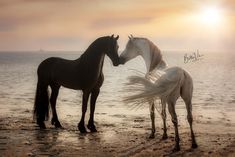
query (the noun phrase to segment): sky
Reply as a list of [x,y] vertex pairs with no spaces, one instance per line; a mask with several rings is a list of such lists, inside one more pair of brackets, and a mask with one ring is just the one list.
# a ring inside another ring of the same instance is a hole
[[130,34],[139,37],[145,37],[151,40],[162,50],[189,50],[226,51],[233,51],[235,48],[235,0],[152,0],[0,0],[0,51],[37,51],[40,49],[51,51],[72,51],[85,50],[97,37],[115,34],[120,36],[119,41],[120,50],[123,50]]

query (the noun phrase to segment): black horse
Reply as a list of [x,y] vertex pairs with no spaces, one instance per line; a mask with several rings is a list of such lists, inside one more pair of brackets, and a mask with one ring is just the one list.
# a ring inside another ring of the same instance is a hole
[[[60,86],[63,86],[67,88],[78,90],[82,90],[83,94],[82,107],[82,116],[80,121],[78,125],[78,128],[82,134],[83,133],[87,132],[84,123],[85,115],[87,108],[87,103],[90,95],[91,95],[90,104],[90,117],[87,128],[92,132],[97,132],[96,128],[94,124],[94,115],[96,100],[99,94],[104,78],[102,70],[105,54],[107,54],[112,61],[114,66],[119,66],[118,46],[117,41],[119,36],[115,37],[113,36],[107,36],[101,37],[95,40],[82,55],[78,59],[74,60],[67,60],[60,58],[52,57],[45,60],[39,65],[37,72],[38,76],[38,80],[34,108],[34,116],[40,128],[45,129],[46,127],[44,121],[48,120],[49,114],[49,102],[50,102],[52,111],[52,115],[51,124],[58,128],[62,127],[58,119],[56,108],[56,101],[59,91]],[[49,99],[48,92],[48,85],[51,89],[51,95]]]

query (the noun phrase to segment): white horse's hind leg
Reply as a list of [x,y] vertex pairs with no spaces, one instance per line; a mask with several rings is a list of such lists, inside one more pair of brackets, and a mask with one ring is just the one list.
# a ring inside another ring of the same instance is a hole
[[199,147],[198,146],[196,142],[194,133],[192,123],[193,123],[192,108],[192,100],[191,102],[192,98],[193,88],[193,84],[192,80],[190,76],[186,74],[185,80],[183,86],[181,88],[181,96],[184,101],[186,105],[187,113],[187,117],[190,127],[191,132],[192,146],[190,147],[195,148]]
[[198,147],[196,142],[194,133],[192,124],[193,122],[192,109],[192,105],[191,101],[192,97],[191,98],[189,94],[184,92],[184,90],[182,90],[181,96],[183,99],[186,105],[187,113],[187,118],[190,126],[191,136],[192,142],[192,146],[190,147],[195,148],[197,148]]
[[175,146],[173,150],[173,152],[179,151],[180,149],[179,141],[180,141],[178,130],[178,121],[177,116],[175,110],[175,105],[176,101],[173,101],[171,100],[167,102],[168,104],[168,109],[170,114],[172,118],[172,121],[174,125],[175,131]]
[[154,101],[150,101],[152,102],[149,102],[150,115],[152,128],[151,133],[149,137],[150,138],[154,138],[155,136],[155,108]]
[[191,132],[192,146],[190,147],[194,148],[197,148],[198,147],[196,142],[194,133],[192,124],[193,120],[192,111],[192,106],[191,101],[186,103],[187,113],[188,114],[187,117],[190,127]]
[[167,134],[166,119],[166,101],[162,99],[161,102],[162,106],[162,110],[161,115],[163,122],[163,132],[164,130],[162,138],[164,140],[168,138]]

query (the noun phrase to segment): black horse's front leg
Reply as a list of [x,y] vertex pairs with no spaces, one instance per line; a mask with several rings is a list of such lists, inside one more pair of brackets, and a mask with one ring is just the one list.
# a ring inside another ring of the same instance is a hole
[[87,126],[90,131],[93,132],[97,132],[96,128],[94,124],[94,114],[96,102],[98,96],[100,91],[99,87],[97,90],[96,88],[93,92],[92,90],[90,104],[90,118],[88,124],[88,126]]
[[51,124],[55,126],[57,128],[62,128],[62,127],[58,119],[57,113],[56,110],[56,100],[58,96],[60,86],[52,85],[50,85],[52,90],[50,100],[52,112],[53,116],[51,120]]
[[78,128],[81,133],[86,133],[87,131],[86,130],[84,120],[85,122],[85,116],[87,108],[87,104],[89,96],[90,93],[88,92],[83,92],[83,96],[82,109],[82,116],[80,121],[78,125]]

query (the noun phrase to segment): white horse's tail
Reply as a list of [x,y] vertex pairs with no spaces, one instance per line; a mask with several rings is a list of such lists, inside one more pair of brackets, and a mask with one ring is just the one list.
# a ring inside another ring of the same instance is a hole
[[[145,103],[150,102],[154,99],[161,98],[159,99],[166,98],[175,92],[180,92],[181,81],[182,82],[184,78],[184,74],[182,70],[177,69],[177,72],[171,73],[172,72],[167,73],[167,72],[163,75],[154,83],[150,82],[150,81],[143,77],[137,76],[133,76],[129,77],[129,82],[127,88],[128,91],[131,92],[136,91],[140,91],[140,93],[134,95],[128,96],[124,98],[124,102],[127,103],[141,104]],[[178,94],[180,93],[175,93]]]

